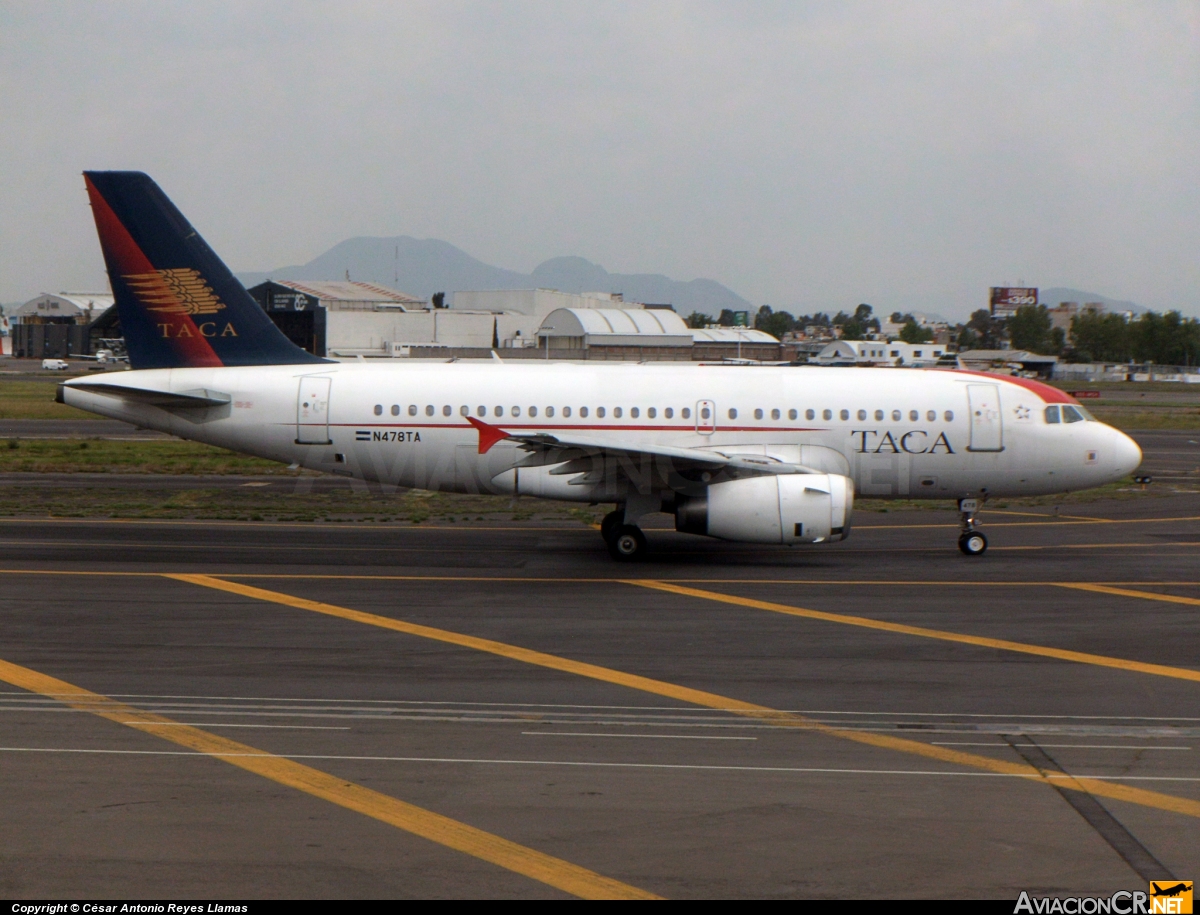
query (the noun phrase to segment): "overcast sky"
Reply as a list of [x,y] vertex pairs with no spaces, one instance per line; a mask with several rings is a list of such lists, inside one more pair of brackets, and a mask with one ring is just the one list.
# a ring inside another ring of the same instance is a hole
[[445,239],[488,263],[525,272],[552,255],[581,255],[615,272],[661,272],[678,279],[713,278],[758,304],[808,312],[872,303],[880,310],[922,308],[957,317],[985,304],[988,285],[1069,286],[1200,315],[1200,3],[1030,3],[571,2],[95,3],[0,0],[0,301],[21,301],[41,291],[104,287],[103,268],[80,173],[85,168],[149,171],[235,272],[305,262],[348,236],[401,234]]

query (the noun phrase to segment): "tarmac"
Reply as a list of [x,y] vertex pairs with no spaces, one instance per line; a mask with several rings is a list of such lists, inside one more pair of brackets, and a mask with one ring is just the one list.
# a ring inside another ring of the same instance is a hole
[[[562,898],[566,897],[983,898],[1146,891],[1149,879],[1194,879],[1200,861],[1200,493],[1156,497],[1151,494],[1052,508],[988,510],[982,520],[992,546],[983,558],[961,556],[950,512],[860,513],[848,542],[807,550],[727,544],[653,528],[647,562],[613,564],[596,531],[578,523],[334,524],[5,519],[0,539],[0,812],[0,894],[14,898]],[[1169,436],[1162,450],[1186,475],[1193,445]]]

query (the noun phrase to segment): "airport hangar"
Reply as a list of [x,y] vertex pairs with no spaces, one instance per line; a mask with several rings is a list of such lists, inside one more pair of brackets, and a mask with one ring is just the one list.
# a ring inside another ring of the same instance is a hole
[[567,293],[549,289],[459,291],[446,308],[382,286],[355,281],[340,282],[269,280],[248,289],[251,295],[294,343],[316,355],[333,358],[491,358],[492,350],[505,359],[535,358],[618,361],[702,361],[738,357],[773,361],[782,358],[779,340],[761,331],[744,328],[690,329],[670,305],[627,302],[620,293]]
[[[797,355],[766,332],[748,328],[689,328],[670,305],[627,302],[620,293],[567,293],[549,289],[459,291],[447,307],[381,285],[356,281],[309,281],[269,280],[247,290],[291,341],[314,355],[337,359],[418,358],[490,358],[494,350],[505,359],[553,358],[559,360],[643,361],[718,361],[734,358],[762,361],[784,361]],[[12,356],[27,358],[62,358],[88,356],[103,348],[124,355],[120,322],[111,293],[39,294],[13,311]]]
[[9,317],[11,324],[11,356],[31,358],[59,358],[92,354],[97,347],[96,332],[103,323],[100,319],[111,311],[115,317],[114,297],[109,292],[62,292],[57,294],[42,293],[15,308]]

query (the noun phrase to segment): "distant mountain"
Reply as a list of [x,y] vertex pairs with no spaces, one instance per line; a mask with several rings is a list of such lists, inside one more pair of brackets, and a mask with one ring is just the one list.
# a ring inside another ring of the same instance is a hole
[[1108,312],[1131,312],[1135,314],[1143,314],[1150,310],[1130,301],[1115,300],[1099,294],[1069,288],[1053,287],[1039,290],[1039,301],[1048,307],[1055,307],[1061,302],[1075,302],[1081,304],[1089,302],[1102,302]]
[[557,289],[566,292],[599,292],[622,293],[626,299],[646,303],[668,303],[675,306],[676,311],[685,315],[695,310],[717,316],[724,309],[754,311],[750,303],[720,283],[707,279],[677,281],[660,274],[610,274],[603,267],[579,257],[557,257],[544,262],[534,269],[530,276],[533,286]]
[[352,280],[382,284],[427,299],[436,291],[528,288],[531,280],[526,275],[485,264],[445,241],[398,236],[393,238],[362,237],[345,240],[304,265],[282,267],[268,272],[239,274],[239,278],[247,288],[268,279],[289,280],[334,281],[345,279],[347,270]]
[[530,275],[487,265],[445,241],[400,236],[389,238],[362,237],[346,240],[304,265],[282,267],[272,271],[242,273],[237,276],[247,288],[268,279],[285,280],[335,281],[345,279],[348,270],[351,279],[390,286],[427,300],[436,291],[552,288],[567,292],[600,292],[623,293],[627,300],[652,303],[670,303],[684,316],[694,310],[717,316],[722,309],[753,310],[751,304],[720,283],[705,278],[681,282],[659,274],[611,274],[601,266],[580,257],[555,257],[540,264]]

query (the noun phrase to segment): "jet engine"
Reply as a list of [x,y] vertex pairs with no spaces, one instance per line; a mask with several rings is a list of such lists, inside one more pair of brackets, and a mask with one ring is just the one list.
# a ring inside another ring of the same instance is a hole
[[854,493],[853,482],[849,477],[838,474],[786,474],[745,478],[709,485],[704,496],[684,499],[676,504],[676,527],[678,531],[706,535],[730,541],[786,544],[832,542],[846,539],[850,532]]

